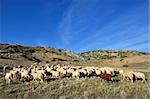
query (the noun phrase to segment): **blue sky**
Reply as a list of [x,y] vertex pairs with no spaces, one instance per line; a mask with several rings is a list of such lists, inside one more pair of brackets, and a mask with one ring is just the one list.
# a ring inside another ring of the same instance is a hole
[[149,36],[150,38],[148,27],[149,29],[148,20],[148,0],[1,0],[0,5],[1,3],[0,22],[1,22],[0,27],[0,43],[20,44],[34,46],[49,46],[53,47],[66,49],[71,50],[75,52],[81,52],[98,49],[118,49],[123,50],[130,49],[148,52],[150,52],[149,45],[150,47]]

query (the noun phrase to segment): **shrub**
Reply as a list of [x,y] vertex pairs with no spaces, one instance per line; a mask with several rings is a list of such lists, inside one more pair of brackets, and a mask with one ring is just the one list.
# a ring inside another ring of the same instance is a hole
[[123,59],[123,58],[119,60],[121,61],[125,60]]
[[128,67],[130,66],[126,64],[124,65],[122,66],[124,67]]
[[126,58],[128,56],[124,55],[119,56],[122,58]]

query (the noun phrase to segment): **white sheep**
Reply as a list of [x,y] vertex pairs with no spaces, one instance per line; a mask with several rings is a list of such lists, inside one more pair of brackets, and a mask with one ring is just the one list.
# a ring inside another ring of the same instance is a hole
[[80,70],[76,70],[80,72],[80,76],[82,77],[86,77],[88,74],[87,70],[85,69],[78,69]]
[[100,69],[96,69],[95,71],[96,75],[97,75],[101,74],[101,70]]
[[43,84],[44,78],[46,75],[41,72],[35,71],[37,72],[31,72],[31,74],[33,78],[34,81],[36,81],[40,80],[41,84],[42,82]]
[[136,80],[138,79],[142,79],[143,82],[146,82],[145,78],[145,74],[140,72],[133,72],[134,75]]
[[61,76],[60,75],[60,73],[61,72],[57,71],[52,70],[52,71],[49,72],[52,73],[52,76],[57,77]]
[[76,70],[70,68],[67,70],[67,73],[72,73]]
[[12,73],[8,72],[10,73],[6,73],[5,76],[5,78],[6,84],[10,84],[11,80],[12,82],[13,77]]
[[22,69],[20,73],[21,75],[21,80],[25,79],[25,80],[29,79],[30,75],[29,77],[29,71],[25,69]]
[[123,79],[123,80],[128,79],[132,80],[131,81],[132,83],[134,78],[133,71],[129,70],[121,70],[118,72],[122,75]]
[[105,70],[107,74],[110,74],[115,75],[115,69],[110,67],[103,67],[101,68],[100,69],[101,72],[102,70],[103,74]]
[[75,78],[80,78],[80,72],[79,71],[75,71],[73,72],[72,73],[72,77]]
[[20,79],[20,71],[22,71],[17,69],[16,70],[12,70],[8,71],[12,74],[13,79]]

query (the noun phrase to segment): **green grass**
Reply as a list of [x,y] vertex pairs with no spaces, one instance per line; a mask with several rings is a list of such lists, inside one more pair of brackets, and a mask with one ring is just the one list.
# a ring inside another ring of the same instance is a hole
[[[98,98],[113,99],[111,98],[117,99],[126,98],[135,99],[139,98],[144,99],[149,99],[150,97],[150,81],[149,81],[146,83],[142,83],[141,81],[137,81],[133,83],[127,81],[111,82],[104,81],[98,78],[88,78],[74,79],[70,79],[64,78],[66,79],[61,79],[54,81],[45,82],[41,84],[40,83],[32,82],[15,84],[5,85],[3,80],[0,84],[0,94],[1,98],[5,99],[9,98],[10,99],[22,99],[20,98],[27,99],[61,99],[81,99],[90,98],[88,99]],[[118,80],[122,79],[121,78],[120,74],[118,77],[114,78],[114,79]],[[150,77],[150,73],[146,73],[146,77],[148,78]]]

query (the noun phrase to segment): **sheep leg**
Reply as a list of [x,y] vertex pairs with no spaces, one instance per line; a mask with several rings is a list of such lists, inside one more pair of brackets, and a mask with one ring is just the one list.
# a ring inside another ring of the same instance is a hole
[[127,77],[123,76],[123,80],[125,80],[125,78]]
[[43,79],[40,79],[40,82],[43,83]]
[[133,78],[130,78],[132,83],[133,83]]
[[145,83],[147,83],[145,78],[143,78],[142,82]]
[[112,79],[111,77],[111,81],[114,81],[113,77]]
[[6,84],[10,84],[10,81],[12,80],[8,79],[6,80]]

